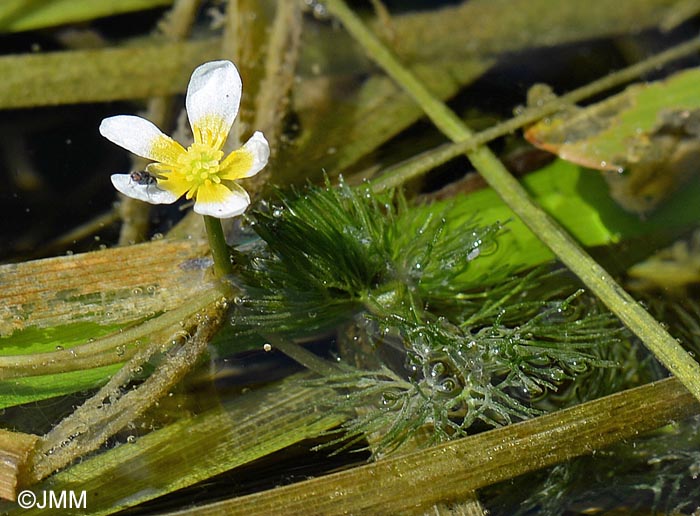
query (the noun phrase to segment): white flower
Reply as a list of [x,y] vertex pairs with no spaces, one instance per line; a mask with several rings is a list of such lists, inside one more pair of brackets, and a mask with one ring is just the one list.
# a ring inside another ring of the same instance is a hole
[[137,155],[154,161],[146,169],[156,180],[156,185],[151,181],[136,181],[128,174],[111,175],[111,180],[116,189],[129,197],[155,204],[171,204],[184,194],[187,199],[195,199],[194,212],[223,219],[242,214],[250,203],[248,193],[234,181],[255,175],[266,165],[269,157],[269,145],[262,133],[257,132],[239,149],[225,157],[222,150],[239,109],[242,87],[240,76],[234,64],[229,61],[214,61],[203,64],[193,71],[187,90],[186,108],[195,141],[187,149],[160,131],[151,121],[135,116],[119,115],[102,120],[100,133],[113,142]]

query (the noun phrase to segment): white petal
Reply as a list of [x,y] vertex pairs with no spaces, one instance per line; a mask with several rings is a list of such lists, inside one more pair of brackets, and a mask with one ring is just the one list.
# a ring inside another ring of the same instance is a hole
[[186,108],[191,127],[195,132],[202,124],[207,125],[208,119],[214,118],[217,122],[218,129],[227,135],[238,112],[242,89],[241,78],[233,62],[223,60],[204,63],[194,70],[188,86],[186,98]]
[[176,201],[179,197],[167,191],[160,189],[157,184],[150,184],[146,185],[140,184],[132,180],[130,174],[116,174],[111,176],[112,183],[117,190],[128,197],[147,202],[151,204],[170,204]]
[[265,167],[269,159],[270,153],[269,144],[262,132],[256,131],[250,139],[245,144],[243,148],[252,155],[253,163],[250,169],[242,178],[250,177],[256,174]]
[[207,215],[218,218],[223,219],[234,217],[240,215],[245,212],[250,203],[250,198],[246,191],[238,185],[233,184],[230,186],[231,192],[224,200],[217,202],[204,203],[199,201],[195,202],[193,209],[196,213],[203,215]]
[[141,157],[160,162],[170,163],[173,158],[172,154],[177,153],[180,146],[169,137],[161,132],[153,123],[141,117],[130,115],[120,115],[104,119],[101,123],[99,129],[102,135],[114,143]]

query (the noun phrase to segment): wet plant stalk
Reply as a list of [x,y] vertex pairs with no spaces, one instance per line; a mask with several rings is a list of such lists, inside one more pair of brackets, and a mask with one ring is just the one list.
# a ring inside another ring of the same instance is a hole
[[[467,157],[488,183],[544,244],[552,250],[559,260],[577,275],[625,325],[639,337],[648,348],[683,384],[700,401],[700,365],[691,358],[674,338],[643,308],[596,262],[582,249],[574,239],[531,199],[519,182],[508,172],[497,157],[485,146],[467,152]],[[473,134],[456,114],[437,98],[406,68],[395,57],[348,7],[343,0],[327,0],[326,4],[330,13],[339,19],[346,29],[364,49],[368,56],[373,60],[417,102],[435,125],[455,143],[471,138]]]
[[216,277],[220,279],[233,273],[232,265],[229,253],[220,219],[209,216],[203,216],[207,235],[214,262],[214,270]]

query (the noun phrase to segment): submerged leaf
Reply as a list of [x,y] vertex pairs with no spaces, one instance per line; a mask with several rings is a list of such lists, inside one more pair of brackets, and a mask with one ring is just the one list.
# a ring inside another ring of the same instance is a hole
[[57,25],[86,21],[96,18],[109,16],[170,5],[174,0],[131,0],[87,2],[83,0],[53,0],[49,2],[41,2],[22,0],[4,0],[0,5],[0,32],[17,32],[49,27]]
[[[360,362],[378,364],[377,370],[345,367],[344,372],[319,381],[351,393],[339,408],[364,408],[345,426],[351,443],[377,432],[381,435],[377,454],[397,448],[427,424],[431,429],[431,443],[465,435],[473,425],[501,426],[541,413],[535,402],[554,392],[566,400],[564,386],[594,368],[609,368],[616,365],[603,350],[624,344],[619,324],[559,273],[549,273],[546,267],[515,277],[498,270],[476,269],[477,276],[465,283],[460,279],[471,274],[473,264],[509,250],[497,246],[502,235],[501,224],[482,224],[476,214],[456,225],[452,220],[456,199],[419,210],[409,204],[402,195],[389,192],[375,194],[366,186],[354,189],[341,182],[338,187],[310,188],[302,193],[281,194],[280,202],[250,213],[252,228],[262,240],[239,254],[242,296],[231,322],[239,335],[280,333],[293,337],[311,338],[321,331],[357,326],[361,338],[346,345]],[[507,270],[513,271],[522,265],[513,262]],[[360,349],[360,340],[368,345]]]
[[636,212],[645,212],[653,209],[695,174],[700,156],[700,69],[696,68],[680,72],[663,81],[647,84],[632,85],[623,92],[594,105],[542,121],[527,130],[525,136],[533,144],[580,165],[601,170],[610,185],[613,197],[626,209]]

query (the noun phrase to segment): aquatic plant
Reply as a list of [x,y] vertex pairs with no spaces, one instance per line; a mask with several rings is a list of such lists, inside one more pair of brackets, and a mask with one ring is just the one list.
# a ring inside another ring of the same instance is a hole
[[[471,291],[462,289],[472,263],[497,251],[499,236],[508,226],[480,223],[477,217],[462,227],[446,224],[451,208],[449,202],[436,213],[427,210],[419,217],[399,192],[373,193],[368,185],[353,188],[342,182],[336,187],[329,185],[278,195],[278,200],[250,212],[250,227],[261,239],[247,246],[239,255],[242,295],[231,320],[238,335],[273,334],[307,338],[341,325],[339,338],[359,363],[341,362],[338,370],[317,383],[349,391],[345,409],[362,409],[362,414],[345,425],[351,440],[381,433],[377,452],[398,446],[427,424],[433,433],[429,443],[465,435],[473,424],[497,426],[542,413],[537,403],[592,367],[614,367],[616,363],[606,358],[612,347],[623,345],[621,326],[561,272],[544,266],[514,277],[495,270],[476,281],[491,286]],[[348,341],[345,332],[351,331],[357,338]]]

